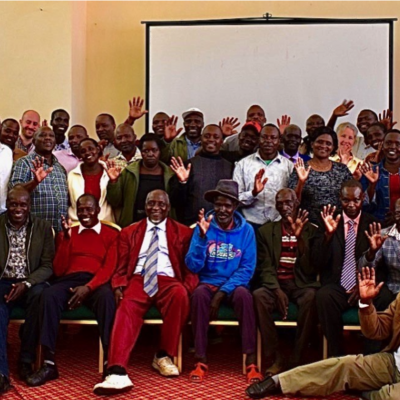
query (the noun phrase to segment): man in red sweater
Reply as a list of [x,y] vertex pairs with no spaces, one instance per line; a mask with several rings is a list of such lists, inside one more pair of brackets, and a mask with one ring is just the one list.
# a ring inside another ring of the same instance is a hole
[[58,234],[56,241],[56,255],[53,268],[55,279],[50,282],[50,286],[42,292],[40,302],[40,343],[43,347],[44,357],[44,364],[39,370],[28,378],[27,382],[29,386],[38,386],[59,377],[54,357],[57,333],[62,312],[67,309],[74,309],[84,304],[90,308],[96,315],[105,356],[108,348],[113,319],[115,314],[115,302],[109,281],[117,265],[117,248],[119,232],[115,229],[101,223],[98,219],[100,208],[97,200],[92,195],[84,194],[77,199],[77,214],[80,224],[71,228],[71,221],[62,220],[63,231]]
[[185,256],[188,250],[193,230],[167,217],[170,207],[169,199],[167,193],[161,190],[154,190],[148,194],[145,205],[147,218],[122,230],[120,238],[118,267],[112,279],[112,285],[118,307],[112,333],[109,355],[109,366],[106,379],[94,387],[94,393],[98,395],[106,395],[124,392],[131,389],[133,385],[126,372],[129,357],[139,335],[143,322],[143,317],[152,304],[157,307],[163,318],[160,347],[153,360],[152,367],[157,370],[164,376],[179,376],[178,368],[173,364],[171,357],[176,356],[180,333],[189,313],[189,297],[197,285],[198,281],[197,275],[190,272],[185,265]]

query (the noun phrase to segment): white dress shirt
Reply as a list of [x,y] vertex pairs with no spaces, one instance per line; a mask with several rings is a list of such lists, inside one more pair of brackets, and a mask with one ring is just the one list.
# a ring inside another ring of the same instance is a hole
[[87,228],[83,226],[80,224],[78,230],[78,234],[79,234],[84,230],[90,229],[94,230],[97,234],[100,234],[101,230],[101,222],[99,221],[96,225],[90,228]]
[[157,230],[158,238],[159,250],[157,264],[157,274],[172,277],[176,277],[169,258],[167,238],[166,231],[166,219],[157,225],[153,224],[147,217],[147,222],[146,231],[142,245],[140,250],[138,259],[134,274],[140,274],[142,273],[147,256],[153,234],[152,228],[156,226],[160,229]]
[[6,211],[6,204],[8,184],[10,178],[13,165],[13,153],[11,149],[7,146],[1,143],[0,144],[0,214]]
[[[239,191],[239,199],[244,205],[242,211],[244,216],[247,221],[260,225],[270,221],[276,221],[280,219],[280,215],[275,207],[275,197],[277,192],[281,189],[287,187],[290,175],[293,171],[294,165],[290,160],[279,154],[267,165],[261,157],[258,150],[257,152],[237,162],[233,175],[233,180],[238,183]],[[255,177],[261,168],[265,170],[262,180],[269,178],[263,190],[255,197],[252,193],[254,186]]]

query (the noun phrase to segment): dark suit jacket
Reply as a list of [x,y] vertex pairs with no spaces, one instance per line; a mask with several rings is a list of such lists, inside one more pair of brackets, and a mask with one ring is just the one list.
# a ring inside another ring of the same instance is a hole
[[[111,282],[113,289],[117,287],[126,287],[133,276],[137,263],[141,246],[143,242],[146,230],[147,223],[146,219],[122,229],[120,236],[118,254],[118,265]],[[185,257],[189,248],[193,230],[167,217],[167,222],[166,226],[169,257],[176,277],[185,287],[191,294],[198,284],[198,279],[197,275],[192,273],[185,265]]]
[[[279,266],[279,261],[281,253],[282,237],[282,225],[281,221],[265,223],[257,232],[257,266],[253,283],[256,288],[261,287],[265,287],[271,289],[279,288],[279,284],[277,276],[277,270]],[[308,222],[304,228],[301,235],[305,245],[304,251],[301,255],[297,249],[297,257],[294,269],[295,283],[299,288],[310,287],[318,287],[321,285],[317,281],[317,269],[310,261],[310,249],[313,238],[317,230],[316,226]]]
[[[325,225],[321,220],[320,227],[317,232],[311,252],[312,263],[319,267],[322,286],[323,285],[334,283],[340,283],[341,274],[344,260],[345,249],[344,226],[343,217],[340,220],[338,227],[330,241],[327,243],[325,236]],[[362,211],[357,232],[355,252],[357,261],[369,247],[368,240],[364,232],[369,229],[369,224],[378,221],[371,215]]]

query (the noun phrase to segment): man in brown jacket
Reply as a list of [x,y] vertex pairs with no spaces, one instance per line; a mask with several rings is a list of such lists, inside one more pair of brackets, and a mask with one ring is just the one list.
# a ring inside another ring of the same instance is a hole
[[[351,355],[338,358],[332,358],[308,365],[299,367],[278,375],[267,378],[260,383],[251,385],[246,391],[247,395],[252,398],[257,399],[275,395],[280,393],[307,396],[327,396],[335,392],[347,390],[361,392],[361,398],[367,400],[400,400],[400,294],[389,306],[387,310],[377,313],[372,301],[377,295],[383,284],[375,285],[375,269],[363,268],[362,278],[359,273],[360,307],[359,314],[362,331],[367,338],[378,340],[390,339],[389,345],[382,352],[368,356],[358,355]],[[380,240],[380,228],[371,227],[369,240]]]

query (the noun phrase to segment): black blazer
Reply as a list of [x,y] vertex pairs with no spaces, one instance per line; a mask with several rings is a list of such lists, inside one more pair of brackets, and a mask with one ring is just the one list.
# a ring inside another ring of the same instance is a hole
[[[322,220],[319,225],[320,227],[317,232],[314,241],[311,251],[311,259],[313,264],[319,267],[321,284],[324,285],[334,283],[340,283],[341,274],[344,260],[345,250],[344,225],[342,216],[337,229],[328,243],[325,238],[325,226]],[[361,215],[357,232],[355,251],[357,261],[369,247],[368,240],[364,232],[369,229],[369,224],[379,221],[368,213],[362,212]]]

